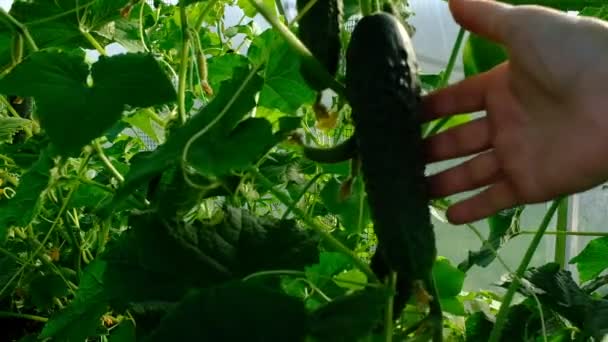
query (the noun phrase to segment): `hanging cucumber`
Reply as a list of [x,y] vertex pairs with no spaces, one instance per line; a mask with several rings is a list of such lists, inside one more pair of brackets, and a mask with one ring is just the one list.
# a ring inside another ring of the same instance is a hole
[[[342,0],[318,0],[311,6],[306,6],[314,0],[297,0],[297,7],[300,18],[298,22],[298,37],[302,42],[327,70],[330,75],[335,76],[339,65],[341,46],[340,35],[341,29],[342,7],[343,7]],[[327,89],[329,85],[317,78],[315,72],[311,70],[311,66],[306,63],[302,63],[300,69],[303,78],[313,90],[320,91]]]
[[432,275],[432,269],[436,256],[435,237],[428,206],[429,202],[425,178],[425,165],[422,147],[420,89],[417,73],[417,63],[410,39],[404,27],[393,15],[386,13],[377,13],[364,17],[358,22],[352,34],[346,57],[346,94],[351,106],[358,152],[375,230],[379,244],[371,266],[381,279],[391,272],[397,272],[396,316],[399,316],[406,302],[413,297],[417,305],[429,306],[430,312],[425,322],[432,330],[434,342],[442,339],[442,315]]
[[[316,0],[297,0],[297,7],[300,18],[298,22],[298,37],[311,52],[316,59],[325,67],[330,75],[335,76],[338,69],[341,49],[341,42],[340,38],[342,14],[343,8],[342,0],[317,0],[313,4],[312,2]],[[333,126],[327,122],[333,122],[332,116],[321,103],[321,92],[329,87],[328,83],[322,80],[317,77],[312,65],[304,62],[300,67],[300,73],[309,86],[319,94],[313,107],[316,115],[317,121],[330,128]]]

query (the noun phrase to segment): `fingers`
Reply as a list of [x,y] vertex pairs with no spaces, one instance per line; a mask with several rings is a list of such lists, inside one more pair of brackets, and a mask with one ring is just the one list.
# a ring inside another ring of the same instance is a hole
[[450,196],[454,194],[479,188],[490,184],[495,181],[500,171],[499,164],[493,151],[489,151],[481,154],[457,166],[439,173],[435,175],[428,177],[429,192],[430,196],[434,198]]
[[499,43],[504,43],[512,29],[512,24],[508,17],[513,6],[496,1],[490,0],[449,0],[449,7],[456,22],[469,31]]
[[511,184],[505,181],[500,181],[478,194],[461,202],[455,204],[448,209],[446,213],[448,220],[453,224],[464,224],[479,220],[492,215],[501,210],[513,207],[518,204],[514,189]]
[[423,121],[428,122],[443,116],[457,114],[479,111],[484,109],[485,103],[486,93],[489,87],[489,83],[492,77],[494,69],[487,72],[476,75],[449,86],[433,92],[423,97],[422,101],[424,114]]
[[484,117],[456,127],[426,139],[425,144],[425,152],[427,164],[429,163],[466,156],[481,152],[490,148],[491,144],[490,131],[490,127],[488,119]]

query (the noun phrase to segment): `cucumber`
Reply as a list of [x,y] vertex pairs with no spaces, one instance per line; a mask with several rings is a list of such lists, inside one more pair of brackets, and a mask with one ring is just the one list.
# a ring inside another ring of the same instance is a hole
[[441,311],[432,275],[432,268],[437,255],[434,231],[431,219],[425,176],[425,166],[421,133],[421,109],[420,83],[417,77],[417,63],[411,41],[404,27],[393,15],[380,12],[363,17],[356,25],[351,37],[346,56],[346,96],[352,108],[352,115],[360,160],[374,227],[379,243],[371,267],[381,279],[391,272],[397,272],[397,294],[395,298],[395,313],[398,317],[406,302],[413,297],[418,305],[428,305],[431,311],[428,317],[433,329],[433,341],[441,341]]
[[[327,70],[331,76],[335,76],[338,69],[341,50],[341,44],[340,37],[343,6],[342,0],[317,0],[304,14],[303,12],[309,2],[315,0],[297,0],[297,9],[301,17],[298,22],[298,37],[302,42]],[[319,92],[329,87],[329,85],[316,77],[311,65],[305,63],[301,63],[300,72],[302,76],[312,89]]]

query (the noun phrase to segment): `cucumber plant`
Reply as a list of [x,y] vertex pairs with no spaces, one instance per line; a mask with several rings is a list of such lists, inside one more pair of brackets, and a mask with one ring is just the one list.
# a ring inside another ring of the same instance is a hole
[[[429,202],[423,184],[422,132],[435,132],[456,123],[435,121],[425,128],[418,125],[420,92],[445,85],[456,60],[455,52],[442,75],[420,75],[406,28],[403,4],[384,1],[301,0],[291,18],[281,2],[249,0],[184,0],[176,4],[133,0],[57,1],[15,1],[8,11],[0,10],[0,262],[0,320],[3,341],[196,341],[200,340],[367,341],[443,340],[450,341],[492,341],[537,339],[598,340],[607,332],[606,264],[597,255],[606,252],[606,238],[597,239],[572,261],[581,273],[577,284],[559,262],[529,268],[538,237],[519,267],[497,284],[508,289],[506,296],[489,290],[465,292],[462,285],[470,268],[504,261],[496,252],[507,240],[527,233],[517,225],[523,207],[490,218],[490,235],[466,260],[448,260],[437,250],[431,213],[441,214],[448,199]],[[468,38],[464,63],[478,72],[487,49]],[[319,93],[329,88],[331,100],[324,110],[335,115],[335,125],[319,125]],[[535,236],[542,237],[561,202],[554,202]],[[271,26],[261,31],[253,18],[260,14]],[[238,9],[239,20],[226,20],[227,9]],[[524,300],[510,306],[517,292]],[[453,51],[460,51],[461,34]],[[353,20],[355,31],[346,29]]]

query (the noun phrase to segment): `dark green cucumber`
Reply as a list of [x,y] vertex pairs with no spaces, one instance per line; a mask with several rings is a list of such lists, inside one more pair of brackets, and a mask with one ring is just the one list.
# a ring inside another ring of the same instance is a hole
[[[298,37],[311,52],[327,70],[331,76],[335,76],[339,65],[341,46],[340,36],[343,5],[341,0],[317,0],[315,4],[306,11],[301,17],[298,22]],[[311,88],[317,91],[321,91],[329,87],[329,84],[318,78],[312,68],[308,63],[302,63],[300,69],[301,75]],[[298,13],[302,13],[308,3],[315,0],[297,0],[297,5]]]
[[[430,304],[434,327],[440,329],[441,313],[432,276],[432,269],[436,256],[435,237],[431,221],[425,175],[425,166],[421,134],[421,118],[420,87],[417,75],[417,63],[410,39],[403,25],[393,16],[387,13],[377,13],[361,18],[353,31],[346,58],[346,87],[347,97],[352,109],[352,115],[365,185],[375,230],[379,243],[372,267],[380,278],[393,271],[398,274],[397,315],[403,308],[406,302],[414,294],[419,304]],[[427,295],[428,303],[419,303],[425,299],[421,292]],[[440,330],[433,340],[441,340]]]

